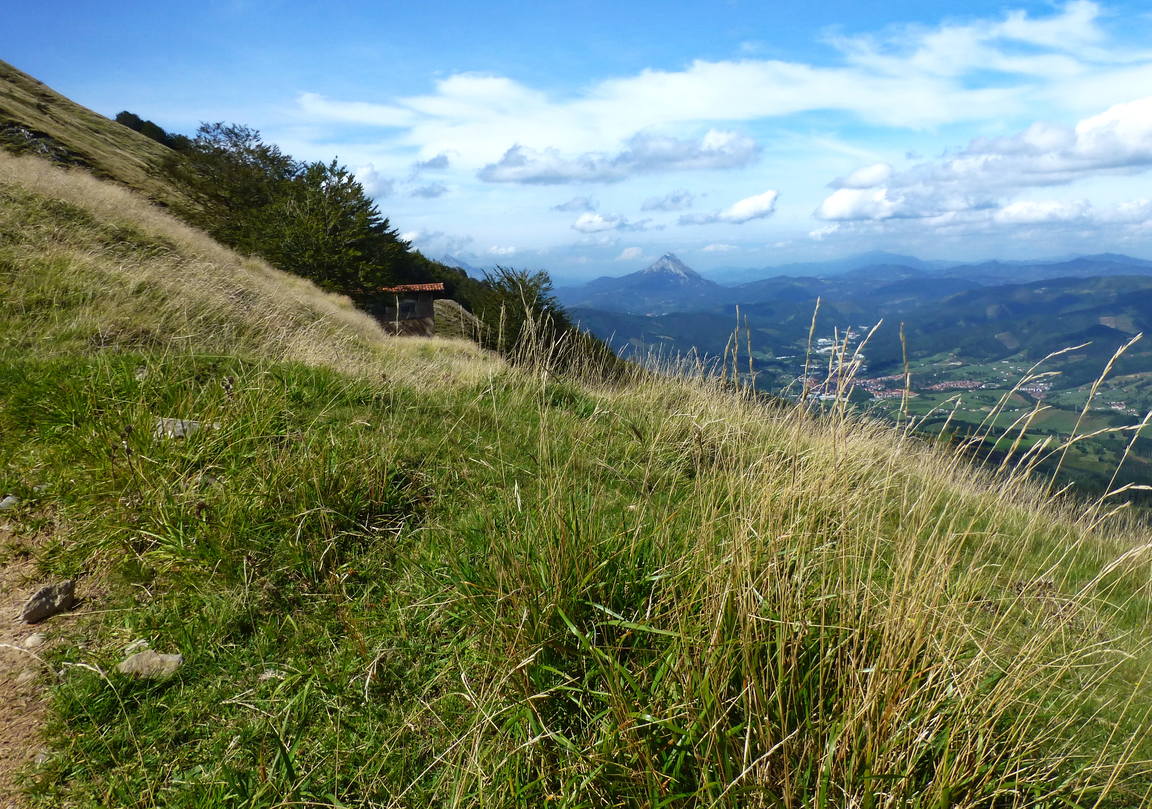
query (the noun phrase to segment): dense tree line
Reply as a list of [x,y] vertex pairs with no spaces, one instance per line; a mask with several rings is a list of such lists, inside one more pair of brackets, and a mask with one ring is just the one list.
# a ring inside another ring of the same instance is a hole
[[115,121],[161,144],[178,151],[185,150],[191,141],[187,136],[166,132],[163,128],[151,121],[142,119],[138,116],[128,111],[122,111],[116,115]]
[[180,187],[187,201],[175,212],[225,244],[247,254],[258,255],[283,270],[306,277],[325,289],[350,296],[357,304],[370,309],[381,300],[380,288],[401,283],[444,282],[446,294],[474,313],[483,324],[480,341],[511,358],[571,368],[595,369],[615,375],[620,370],[619,361],[603,343],[575,328],[552,294],[551,280],[546,272],[497,267],[482,279],[471,279],[465,271],[428,259],[402,239],[350,171],[337,162],[300,162],[263,139],[258,131],[242,125],[220,123],[202,124],[193,138],[171,134],[129,112],[121,112],[115,120],[174,149],[161,169]]

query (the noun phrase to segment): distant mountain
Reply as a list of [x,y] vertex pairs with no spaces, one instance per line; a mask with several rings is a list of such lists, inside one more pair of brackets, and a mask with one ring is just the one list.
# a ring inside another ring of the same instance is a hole
[[953,266],[956,262],[925,260],[912,256],[880,251],[871,251],[826,261],[795,263],[758,268],[719,268],[708,273],[708,277],[726,285],[736,285],[777,276],[810,277],[828,277],[853,272],[859,272],[874,266],[899,266],[924,271],[937,271]]
[[608,311],[650,315],[685,310],[704,310],[723,303],[730,295],[728,290],[716,283],[704,278],[671,253],[667,253],[648,267],[621,277],[600,277],[579,288],[562,288],[557,290],[557,296],[565,307],[584,307]]
[[992,261],[975,264],[958,265],[948,268],[943,274],[950,277],[967,279],[985,285],[1012,283],[1025,283],[1060,278],[1076,278],[1122,276],[1152,276],[1152,261],[1114,253],[1104,253],[1077,257],[1063,261],[1013,262]]
[[469,275],[475,278],[483,278],[485,270],[469,263],[455,256],[446,254],[437,260],[446,266],[464,270]]

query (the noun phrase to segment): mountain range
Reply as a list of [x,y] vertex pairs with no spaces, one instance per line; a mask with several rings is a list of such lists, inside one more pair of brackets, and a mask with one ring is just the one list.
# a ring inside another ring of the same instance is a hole
[[786,301],[811,302],[817,299],[849,299],[867,303],[881,315],[976,288],[1038,282],[1059,278],[1088,278],[1118,276],[1152,276],[1152,261],[1111,253],[1096,254],[1051,261],[1023,262],[990,261],[976,264],[948,264],[892,254],[865,254],[833,263],[792,265],[755,271],[760,277],[737,284],[722,285],[699,274],[669,252],[648,267],[621,277],[600,277],[584,285],[557,288],[557,297],[566,307],[645,315],[706,311],[721,307]]
[[[886,320],[871,341],[867,355],[873,371],[896,368],[906,348],[912,359],[950,353],[955,361],[973,365],[1010,359],[1032,362],[1060,348],[1091,342],[1074,360],[1062,361],[1060,386],[1076,386],[1095,375],[1117,347],[1152,326],[1152,262],[1119,254],[1105,253],[1044,262],[989,262],[940,266],[903,257],[908,263],[844,264],[825,276],[780,274],[728,287],[702,277],[670,253],[642,270],[617,278],[599,278],[580,288],[559,289],[559,299],[583,326],[615,346],[637,352],[719,355],[725,351],[737,322],[748,331],[757,350],[770,357],[793,353],[806,342],[815,312],[816,335],[827,336],[850,327],[859,331]],[[1137,344],[1119,366],[1132,374],[1152,368],[1152,352]],[[903,324],[906,344],[900,345],[899,324]]]

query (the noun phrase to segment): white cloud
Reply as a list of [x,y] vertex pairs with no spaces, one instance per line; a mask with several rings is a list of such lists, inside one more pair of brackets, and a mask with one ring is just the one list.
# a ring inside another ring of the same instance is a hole
[[776,202],[779,196],[779,191],[770,190],[760,194],[745,198],[738,201],[727,208],[717,213],[684,215],[679,218],[679,223],[683,225],[720,223],[741,224],[757,219],[766,218],[774,213]]
[[1085,219],[1091,213],[1091,205],[1084,201],[1041,200],[1043,201],[1019,201],[1005,206],[994,212],[993,218],[996,222],[1012,224],[1031,224],[1064,223]]
[[453,163],[469,169],[500,165],[508,150],[518,145],[529,155],[581,164],[581,155],[618,155],[636,133],[657,131],[676,134],[738,122],[779,118],[808,111],[837,112],[871,124],[923,129],[965,121],[999,121],[1018,116],[1043,103],[1056,110],[1080,110],[1087,101],[1108,104],[1133,87],[1152,86],[1152,54],[1110,43],[1100,25],[1101,12],[1097,4],[1077,0],[1042,16],[1013,11],[998,18],[896,28],[881,36],[842,36],[829,41],[842,53],[839,61],[822,64],[749,57],[720,61],[694,60],[681,70],[647,70],[594,83],[574,95],[553,95],[506,77],[458,73],[439,80],[429,94],[393,97],[381,103],[333,100],[310,92],[298,97],[298,108],[307,123],[340,122],[383,127],[396,148],[418,148],[423,155],[453,154]]
[[555,184],[593,182],[617,182],[637,174],[665,171],[737,168],[748,165],[759,155],[760,146],[750,138],[733,132],[709,130],[699,139],[686,139],[642,133],[630,137],[623,150],[613,155],[593,151],[566,158],[558,149],[534,150],[519,144],[510,147],[499,161],[483,166],[476,174],[480,179],[489,182],[537,184]]
[[584,213],[573,223],[572,228],[583,233],[594,233],[613,230],[617,229],[619,225],[622,221],[621,217],[611,215],[606,216],[596,213]]
[[627,247],[622,250],[615,260],[618,261],[635,261],[641,259],[643,256],[643,250],[639,247]]
[[514,246],[499,246],[493,245],[486,250],[487,254],[495,256],[505,256],[514,254],[518,252],[518,248]]
[[873,188],[885,184],[892,175],[892,166],[887,163],[876,163],[856,170],[845,177],[838,178],[831,183],[831,187],[839,189],[864,189]]
[[646,199],[641,206],[642,211],[676,211],[688,209],[693,205],[696,195],[685,189],[678,189],[667,194],[662,197],[655,197]]
[[779,193],[775,190],[771,190],[743,199],[733,204],[718,216],[723,221],[738,224],[769,216],[774,212]]
[[451,235],[438,230],[429,231],[419,230],[410,230],[399,235],[402,240],[411,242],[425,253],[468,254],[474,241],[474,237],[462,235]]
[[641,231],[660,228],[650,228],[649,224],[651,220],[646,219],[637,221],[631,221],[620,215],[604,215],[597,213],[589,212],[582,214],[570,227],[580,232],[588,234],[599,233],[610,231]]
[[720,243],[713,243],[701,248],[702,252],[713,253],[724,253],[734,251],[738,249],[735,245]]
[[816,217],[833,221],[882,220],[894,218],[930,218],[949,213],[995,209],[1005,211],[998,221],[1015,223],[1025,217],[1060,216],[1054,202],[1042,210],[1030,203],[1008,204],[1012,197],[1028,188],[1065,185],[1089,178],[1152,172],[1152,96],[1113,106],[1070,127],[1040,121],[1009,137],[976,139],[955,155],[915,165],[903,171],[894,171],[884,163],[865,167],[830,184],[837,189],[817,207]]
[[392,194],[395,186],[395,181],[382,176],[376,169],[375,165],[370,162],[357,168],[353,172],[356,179],[361,185],[368,196],[372,198],[383,198]]
[[835,191],[821,203],[816,215],[821,219],[833,221],[868,219],[886,219],[892,217],[896,210],[896,206],[888,197],[887,188],[873,189],[842,188]]

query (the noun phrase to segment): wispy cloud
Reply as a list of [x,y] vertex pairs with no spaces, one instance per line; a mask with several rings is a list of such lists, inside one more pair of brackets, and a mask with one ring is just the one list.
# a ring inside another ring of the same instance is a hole
[[557,149],[534,150],[518,144],[508,149],[500,160],[481,168],[477,175],[483,181],[501,183],[552,184],[601,182],[618,182],[635,175],[663,171],[720,169],[740,168],[754,161],[761,149],[752,139],[734,132],[710,130],[698,139],[685,139],[649,134],[637,134],[629,139],[625,148],[616,154],[592,152],[566,157]]
[[420,186],[408,192],[411,197],[431,199],[441,197],[449,191],[448,187],[440,183],[433,183],[428,185]]
[[748,57],[730,60],[694,60],[681,70],[647,70],[590,84],[582,93],[560,97],[500,75],[455,74],[439,80],[430,94],[396,97],[384,103],[334,100],[314,93],[301,94],[297,104],[308,120],[365,124],[395,131],[399,143],[420,148],[424,154],[453,154],[470,167],[495,167],[488,172],[496,181],[519,181],[519,159],[576,164],[558,173],[585,177],[591,164],[610,163],[636,134],[779,118],[810,111],[837,112],[874,125],[921,129],[965,121],[996,121],[1025,114],[1041,98],[1053,107],[1069,109],[1093,99],[1106,104],[1120,102],[1133,87],[1152,86],[1152,53],[1114,45],[1100,26],[1101,12],[1097,3],[1076,0],[1047,15],[1034,16],[1017,10],[996,18],[928,26],[905,26],[882,35],[837,36],[827,40],[841,57],[825,64]]
[[598,206],[598,202],[588,197],[578,196],[572,198],[565,202],[552,206],[551,210],[562,212],[589,212],[597,210]]
[[640,207],[644,211],[674,211],[685,210],[692,207],[697,196],[686,189],[679,189],[660,197],[647,198]]

